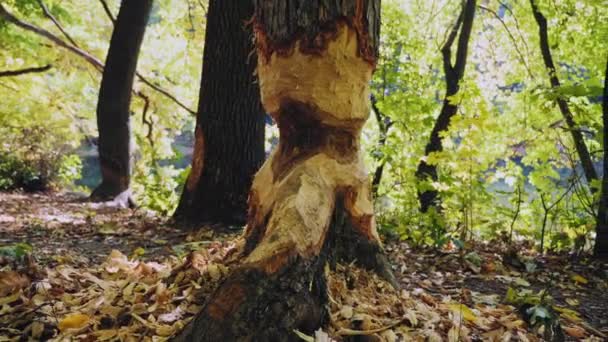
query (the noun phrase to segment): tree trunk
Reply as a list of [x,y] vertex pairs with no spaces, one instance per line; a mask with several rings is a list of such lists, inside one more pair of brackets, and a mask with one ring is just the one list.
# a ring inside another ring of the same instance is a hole
[[99,133],[98,147],[102,182],[91,194],[91,199],[98,201],[114,201],[120,206],[133,206],[130,190],[131,160],[132,143],[131,138],[130,115],[129,110],[133,83],[139,52],[144,35],[153,0],[130,0],[122,2],[115,27],[113,32],[107,57],[100,90],[97,111],[97,121]]
[[181,339],[192,341],[297,341],[294,329],[310,334],[327,321],[324,265],[329,261],[356,260],[359,265],[370,268],[395,283],[376,232],[368,176],[364,168],[360,145],[361,128],[369,115],[369,84],[376,61],[379,36],[380,0],[368,0],[328,2],[319,0],[256,0],[256,10],[253,22],[258,54],[258,72],[263,105],[279,125],[280,143],[255,177],[250,194],[248,222],[240,263],[207,301],[192,327]]
[[[567,124],[572,136],[575,147],[582,165],[585,176],[590,186],[592,192],[598,190],[591,186],[591,182],[598,179],[598,177],[592,161],[591,156],[585,143],[582,133],[577,125],[571,112],[568,103],[565,99],[558,97],[557,100],[558,106]],[[554,64],[549,45],[547,20],[538,8],[534,0],[530,0],[530,2],[534,16],[539,28],[540,43],[540,47],[544,63],[549,75],[551,86],[554,89],[558,89],[561,85],[557,74],[557,70]]]
[[604,87],[602,107],[603,133],[603,147],[604,151],[603,158],[603,174],[597,221],[596,230],[596,239],[594,249],[594,256],[597,258],[608,259],[608,152],[606,152],[608,145],[608,61],[607,59]]
[[[378,148],[379,150],[383,149],[386,145],[388,134],[390,129],[394,123],[389,117],[383,114],[380,110],[377,105],[377,100],[373,94],[372,94],[370,98],[371,102],[371,106],[376,118],[379,129],[379,133]],[[380,185],[386,164],[386,160],[382,158],[379,164],[374,172],[372,180],[372,191],[374,198],[377,198]]]
[[264,112],[260,100],[259,86],[255,75],[256,59],[252,38],[251,26],[246,27],[246,21],[250,20],[253,14],[253,3],[249,1],[210,0],[208,12],[202,77],[195,135],[195,143],[192,168],[181,197],[179,205],[174,215],[177,220],[195,224],[205,223],[244,224],[246,220],[247,196],[254,175],[264,161]]
[[[446,42],[441,50],[443,58],[444,69],[446,84],[446,92],[441,111],[432,130],[429,141],[425,148],[425,157],[427,157],[432,153],[442,151],[441,133],[448,129],[451,119],[458,111],[458,104],[452,103],[450,97],[456,95],[460,89],[460,82],[463,78],[466,65],[468,50],[468,46],[472,29],[475,14],[476,4],[476,0],[467,0],[462,9],[458,19],[451,31]],[[425,213],[432,207],[439,209],[439,203],[438,192],[433,189],[423,189],[418,192],[421,212]],[[427,181],[437,182],[438,178],[437,167],[427,163],[423,158],[419,164],[416,173],[418,180],[422,182]],[[455,64],[452,64],[452,57],[451,48],[460,30],[458,41]]]

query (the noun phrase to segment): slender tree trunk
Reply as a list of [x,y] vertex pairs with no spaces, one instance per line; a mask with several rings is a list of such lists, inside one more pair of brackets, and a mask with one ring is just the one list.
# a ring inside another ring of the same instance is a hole
[[99,141],[98,145],[102,182],[91,194],[91,199],[99,201],[114,201],[121,206],[132,206],[130,187],[132,142],[131,138],[130,111],[129,112],[134,77],[139,53],[146,27],[153,0],[130,0],[122,2],[115,27],[113,32],[107,57],[100,90],[97,111],[97,121],[99,133]]
[[601,195],[599,203],[596,230],[596,239],[594,249],[594,256],[597,258],[608,259],[608,152],[606,152],[608,147],[608,61],[607,61],[602,105],[603,137],[603,146],[604,150],[603,159],[603,175],[601,189]]
[[[388,134],[390,129],[394,123],[390,118],[383,114],[380,110],[377,105],[377,100],[373,94],[370,96],[371,101],[371,105],[377,121],[379,129],[379,133],[378,148],[381,149],[385,147],[387,142]],[[383,176],[384,170],[386,164],[386,160],[382,159],[380,163],[376,168],[372,180],[372,192],[375,198],[377,197],[380,184]]]
[[[464,75],[468,52],[468,47],[474,19],[476,7],[476,0],[467,0],[463,7],[458,19],[441,51],[442,52],[446,85],[446,92],[441,111],[432,130],[429,141],[425,148],[425,157],[427,157],[432,153],[442,151],[441,133],[448,129],[451,119],[458,111],[458,104],[451,102],[450,97],[456,95],[460,89],[460,82]],[[433,189],[425,189],[418,192],[421,211],[425,213],[432,207],[439,209],[439,203],[438,192]],[[419,164],[416,173],[417,178],[421,181],[438,181],[437,167],[427,163],[425,159],[422,159]],[[454,42],[460,30],[455,61],[452,65],[452,55],[451,50]]]
[[327,320],[325,279],[323,269],[327,261],[356,260],[358,264],[374,269],[386,278],[394,281],[381,247],[375,227],[369,182],[360,149],[360,132],[369,114],[369,84],[376,61],[379,36],[380,0],[329,2],[318,0],[256,0],[256,10],[253,22],[258,54],[258,72],[263,105],[279,125],[280,143],[255,177],[249,199],[249,216],[240,263],[207,301],[192,327],[182,338],[191,341],[297,341],[294,329],[310,334]]
[[203,69],[195,134],[195,143],[192,169],[182,194],[179,205],[174,215],[176,219],[196,224],[205,223],[244,224],[246,219],[247,197],[254,174],[264,161],[264,112],[260,100],[259,86],[255,75],[256,59],[252,38],[251,26],[246,27],[246,21],[250,20],[253,14],[253,2],[247,1],[210,0],[204,51]]
[[[557,100],[558,106],[571,133],[586,179],[590,183],[598,178],[591,156],[585,143],[583,135],[575,121],[572,113],[566,100],[558,96]],[[539,28],[540,47],[544,63],[549,75],[551,86],[554,90],[560,87],[560,83],[549,45],[547,20],[538,8],[534,0],[530,0],[530,2],[534,16]],[[590,186],[592,191],[598,190]]]

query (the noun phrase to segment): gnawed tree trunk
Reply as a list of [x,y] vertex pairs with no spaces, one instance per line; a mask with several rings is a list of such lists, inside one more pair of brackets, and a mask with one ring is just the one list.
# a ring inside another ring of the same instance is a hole
[[607,60],[604,86],[602,108],[603,134],[603,146],[604,150],[603,157],[603,175],[601,189],[601,195],[599,203],[596,231],[596,238],[594,248],[594,256],[597,258],[608,259],[608,154],[607,150],[608,146],[608,60]]
[[368,177],[360,150],[360,131],[369,114],[369,85],[377,57],[379,30],[380,0],[368,0],[328,2],[317,0],[257,0],[253,22],[258,54],[258,72],[263,105],[278,123],[281,141],[255,177],[249,199],[249,216],[240,263],[207,301],[192,327],[182,338],[191,341],[297,341],[294,328],[309,334],[327,321],[324,269],[326,261],[356,260],[359,265],[374,269],[381,275],[395,283],[376,231]]
[[[427,163],[425,159],[432,153],[442,151],[441,133],[448,129],[451,119],[458,111],[458,104],[452,102],[450,98],[457,94],[460,89],[460,82],[464,75],[466,64],[468,51],[468,47],[474,19],[476,7],[476,0],[467,0],[463,7],[455,25],[452,29],[441,51],[442,52],[446,86],[446,92],[441,111],[432,130],[429,141],[425,148],[425,157],[419,163],[416,173],[417,178],[421,182],[436,182],[438,179],[437,166]],[[439,203],[438,192],[433,189],[423,189],[418,192],[421,212],[426,213],[431,207],[440,208]],[[452,65],[452,46],[460,30],[455,61]]]
[[133,206],[130,188],[132,139],[131,141],[130,106],[133,82],[140,50],[153,0],[129,0],[122,2],[111,40],[102,79],[97,108],[97,121],[99,133],[98,148],[102,182],[91,194],[91,199],[97,201],[113,201],[119,206]]
[[192,224],[211,223],[222,223],[223,225],[244,224],[246,220],[247,196],[255,173],[264,161],[264,113],[260,100],[259,86],[255,75],[256,55],[251,55],[254,48],[252,38],[251,26],[245,27],[246,21],[250,20],[253,14],[253,2],[247,1],[210,0],[208,13],[204,53],[203,69],[195,134],[195,146],[191,171],[183,191],[179,205],[174,215],[178,221],[185,221]]
[[[598,178],[590,153],[584,141],[583,135],[577,124],[566,100],[559,96],[556,101],[564,119],[571,133],[575,147],[581,163],[586,180],[590,185],[591,191],[595,192],[597,189],[591,186],[592,181],[597,180]],[[551,52],[549,44],[547,20],[537,6],[534,0],[530,0],[532,11],[539,28],[540,46],[542,57],[550,79],[551,87],[556,90],[561,86]]]

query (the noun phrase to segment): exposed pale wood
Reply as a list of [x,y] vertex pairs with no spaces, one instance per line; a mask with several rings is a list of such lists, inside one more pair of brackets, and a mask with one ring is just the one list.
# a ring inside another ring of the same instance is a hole
[[[261,60],[258,65],[262,98],[265,108],[279,124],[281,135],[279,145],[257,174],[252,187],[250,202],[250,216],[246,236],[254,248],[245,260],[245,264],[260,265],[269,274],[290,260],[286,256],[297,256],[308,258],[319,253],[324,243],[338,194],[347,195],[351,200],[345,207],[358,232],[368,238],[379,241],[374,222],[368,175],[360,151],[359,135],[363,124],[369,115],[369,83],[373,67],[357,55],[358,44],[355,31],[343,24],[334,41],[329,43],[322,58],[304,53],[296,48],[291,56],[282,56],[276,53],[267,61]],[[314,137],[310,145],[289,146],[291,138],[300,141],[300,137],[284,136],[288,134],[296,135],[309,129],[319,132],[324,130],[342,138]],[[289,118],[289,122],[304,123],[303,127],[296,126],[292,131],[281,126],[285,118]],[[291,103],[315,104],[309,108],[293,113]],[[285,161],[300,153],[304,154],[303,160],[296,163]]]

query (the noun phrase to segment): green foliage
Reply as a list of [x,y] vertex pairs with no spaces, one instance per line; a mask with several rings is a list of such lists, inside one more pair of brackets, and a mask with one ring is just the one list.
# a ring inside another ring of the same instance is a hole
[[28,191],[42,191],[71,184],[74,180],[79,178],[81,165],[79,157],[68,152],[69,149],[60,143],[61,137],[43,127],[23,127],[19,128],[6,126],[0,130],[5,139],[4,144],[0,145],[0,190],[7,190],[22,189]]
[[[386,146],[380,147],[377,125],[372,118],[365,129],[363,143],[369,154],[368,162],[372,169],[386,161],[384,174],[376,202],[380,230],[393,232],[416,245],[439,246],[450,237],[462,239],[496,237],[505,233],[515,239],[531,239],[540,244],[544,210],[541,195],[552,206],[547,212],[545,243],[554,251],[580,251],[589,247],[595,220],[594,199],[578,165],[578,158],[566,126],[556,105],[556,98],[565,98],[574,113],[576,122],[584,129],[587,147],[593,152],[602,150],[601,109],[597,97],[601,91],[606,55],[597,51],[608,51],[608,9],[594,1],[536,0],[549,22],[550,43],[562,86],[552,91],[539,48],[538,28],[528,2],[489,3],[477,11],[464,80],[459,93],[449,100],[459,105],[459,112],[452,120],[448,131],[443,134],[443,151],[427,156],[427,163],[437,165],[440,179],[436,182],[419,182],[415,176],[416,166],[424,155],[424,147],[440,109],[445,86],[442,79],[441,47],[447,31],[456,19],[460,3],[448,1],[431,2],[383,1],[382,54],[371,86],[380,111],[395,123],[389,130]],[[442,201],[442,220],[418,213],[417,193],[426,189],[438,190]],[[593,153],[594,160],[598,162],[602,153]]]
[[[95,116],[101,74],[81,58],[41,37],[0,19],[0,71],[50,64],[54,67],[48,72],[0,79],[0,90],[2,97],[0,104],[0,133],[4,137],[0,150],[3,172],[0,176],[0,187],[6,189],[22,181],[6,177],[7,173],[26,180],[48,178],[59,186],[67,185],[76,178],[79,164],[74,153],[86,158],[94,153],[86,148],[78,148],[81,143],[97,136]],[[206,7],[206,1],[196,3],[159,1],[155,4],[153,16],[148,25],[138,64],[138,71],[151,82],[165,89],[191,108],[195,107],[199,90]],[[174,207],[178,198],[181,171],[171,167],[162,161],[174,160],[174,137],[191,128],[194,118],[171,100],[137,80],[133,90],[142,93],[150,99],[145,121],[142,116],[145,103],[141,97],[134,95],[131,108],[134,134],[137,142],[134,187],[138,202],[151,209],[167,214]],[[80,48],[101,60],[105,57],[113,27],[100,2],[44,0],[45,5]],[[7,0],[2,3],[15,16],[36,26],[45,28],[69,44],[64,36],[44,14],[38,0]],[[120,0],[108,0],[108,5],[114,17],[118,12]]]
[[33,250],[32,246],[26,243],[18,243],[10,245],[4,246],[0,246],[0,258],[7,258],[7,259],[15,262],[19,262],[23,261],[25,257],[31,254]]

